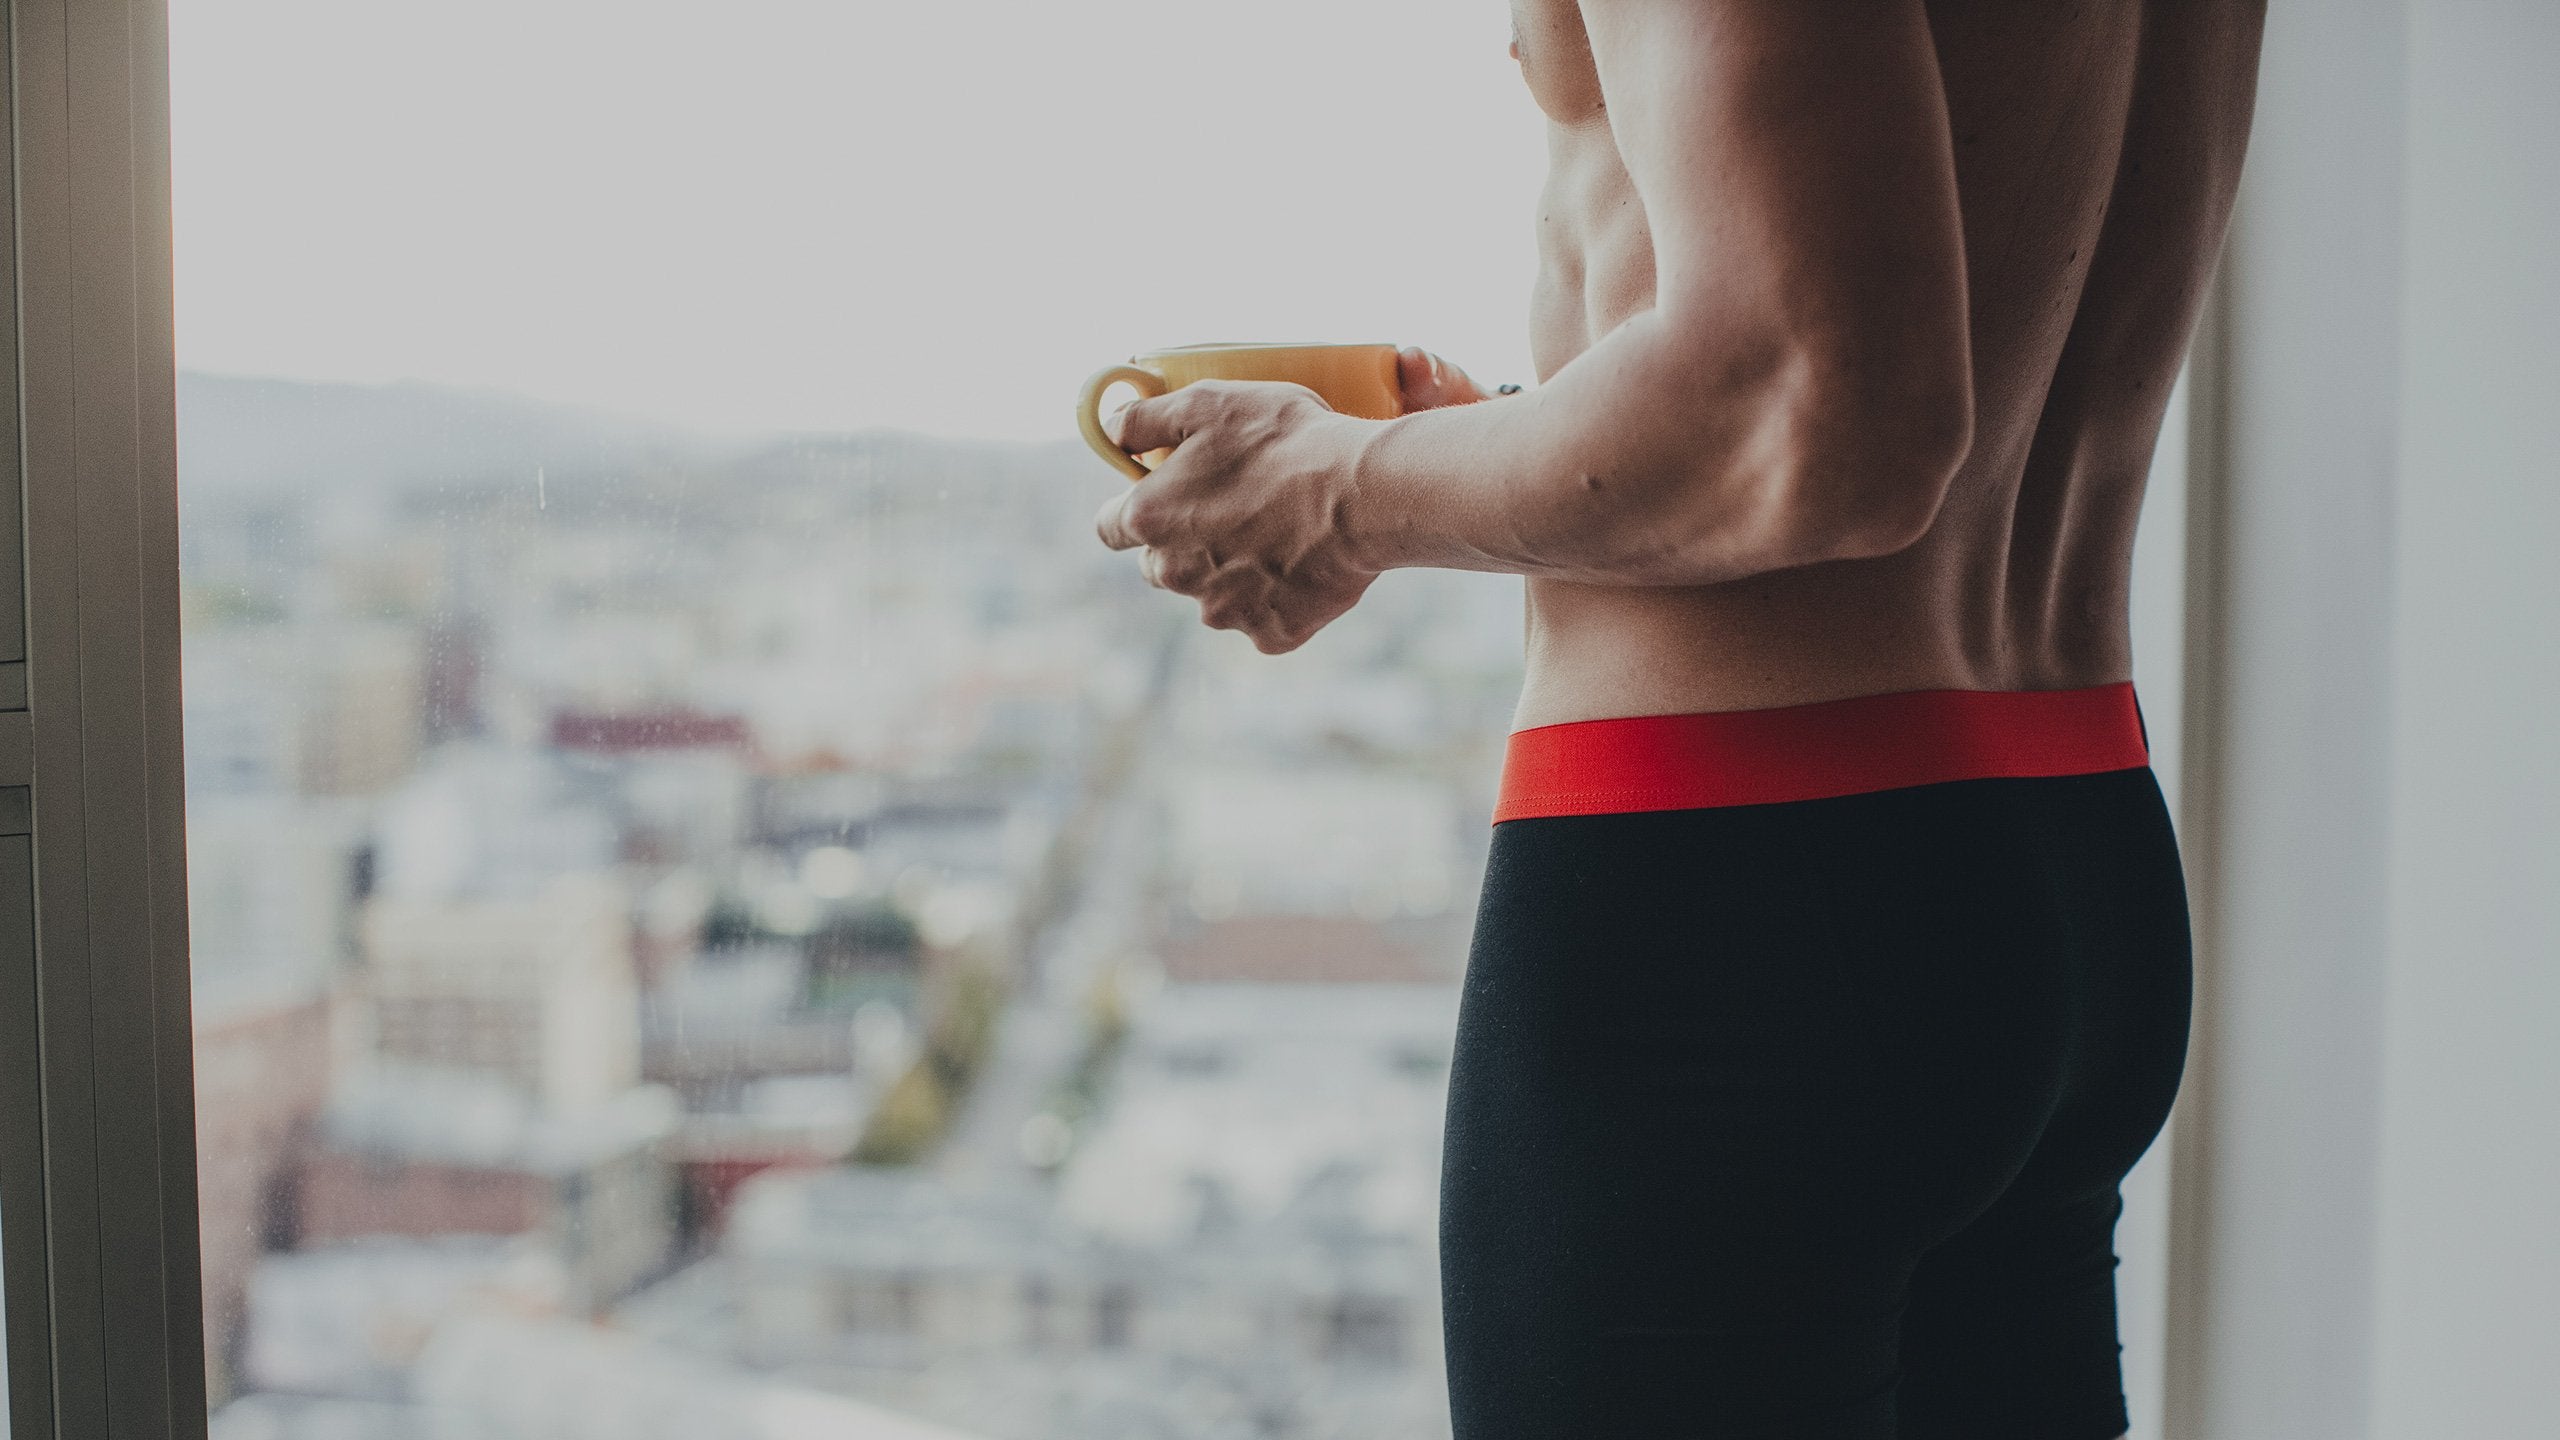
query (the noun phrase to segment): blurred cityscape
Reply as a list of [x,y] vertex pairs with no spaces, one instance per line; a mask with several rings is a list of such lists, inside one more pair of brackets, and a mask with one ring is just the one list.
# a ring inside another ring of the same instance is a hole
[[1397,574],[1303,652],[1275,659],[1216,633],[1091,540],[1090,515],[1121,480],[1080,450],[874,434],[715,442],[524,401],[416,387],[330,387],[186,376],[181,394],[185,702],[206,1316],[218,1440],[779,1440],[1422,1440],[1445,1433],[1434,1238],[1440,1117],[1455,993],[1520,649],[1516,587],[1487,577]]

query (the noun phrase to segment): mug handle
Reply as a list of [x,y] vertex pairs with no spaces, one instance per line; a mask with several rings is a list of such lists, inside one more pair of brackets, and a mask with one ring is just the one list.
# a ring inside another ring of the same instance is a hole
[[1094,452],[1135,480],[1144,480],[1150,472],[1136,457],[1113,443],[1101,426],[1099,408],[1103,394],[1114,384],[1126,383],[1137,389],[1145,399],[1166,394],[1167,387],[1162,377],[1134,365],[1123,364],[1107,367],[1097,372],[1085,382],[1078,400],[1078,420],[1081,433]]

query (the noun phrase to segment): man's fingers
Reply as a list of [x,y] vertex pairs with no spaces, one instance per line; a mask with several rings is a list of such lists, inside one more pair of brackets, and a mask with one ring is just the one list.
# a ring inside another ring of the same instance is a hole
[[1104,432],[1121,448],[1135,455],[1176,445],[1196,429],[1204,402],[1211,400],[1215,392],[1214,383],[1182,387],[1161,396],[1139,399],[1103,419]]
[[1139,496],[1140,490],[1134,486],[1116,495],[1101,508],[1096,518],[1096,534],[1108,548],[1119,551],[1139,549],[1139,570],[1149,585],[1161,589],[1175,588],[1168,578],[1166,557],[1163,551],[1146,547],[1146,542],[1132,531],[1129,518],[1133,500]]
[[1205,599],[1201,601],[1201,622],[1209,628],[1243,633],[1264,654],[1277,654],[1296,647],[1300,640],[1276,607],[1268,602],[1246,602],[1231,598]]
[[1158,544],[1167,538],[1171,518],[1162,480],[1152,476],[1121,491],[1103,506],[1096,519],[1097,534],[1110,549],[1125,549]]
[[1095,520],[1096,534],[1107,547],[1115,551],[1136,548],[1143,543],[1128,531],[1126,515],[1127,504],[1137,488],[1132,486],[1113,495],[1098,511]]
[[1407,347],[1398,352],[1398,378],[1404,406],[1409,411],[1425,410],[1472,403],[1487,398],[1485,392],[1460,368],[1435,355],[1417,348]]
[[1406,410],[1435,408],[1438,403],[1439,383],[1437,358],[1428,352],[1412,347],[1399,349],[1398,358],[1399,385]]
[[1174,446],[1215,427],[1242,408],[1249,413],[1263,408],[1255,399],[1276,394],[1292,394],[1324,405],[1321,397],[1308,388],[1291,382],[1202,380],[1160,396],[1139,399],[1102,419],[1105,434],[1132,455]]

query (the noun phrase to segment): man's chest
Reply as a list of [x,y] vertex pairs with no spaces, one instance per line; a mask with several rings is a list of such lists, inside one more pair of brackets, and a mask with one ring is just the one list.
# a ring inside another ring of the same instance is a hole
[[1605,124],[1605,101],[1577,0],[1513,0],[1514,53],[1532,97],[1549,119],[1559,126],[1578,127]]

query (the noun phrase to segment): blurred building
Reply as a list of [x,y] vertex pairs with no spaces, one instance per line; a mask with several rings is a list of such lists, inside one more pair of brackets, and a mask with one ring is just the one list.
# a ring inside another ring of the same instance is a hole
[[251,1388],[297,1397],[287,1406],[237,1402],[215,1420],[214,1434],[266,1440],[257,1427],[272,1426],[267,1435],[315,1440],[428,1440],[409,1401],[411,1371],[436,1328],[457,1314],[481,1309],[519,1315],[555,1315],[562,1303],[566,1283],[555,1260],[536,1243],[465,1234],[427,1239],[372,1238],[262,1258],[247,1289],[248,1340],[240,1360],[243,1379]]
[[659,1147],[677,1124],[674,1097],[655,1087],[628,1087],[604,1100],[542,1106],[491,1072],[379,1063],[343,1080],[331,1096],[299,1174],[296,1201],[297,1240],[305,1247],[385,1236],[428,1237],[459,1235],[530,1237],[561,1264],[566,1276],[566,1304],[585,1311],[608,1305],[660,1271],[673,1250],[676,1219],[668,1169]]
[[910,1057],[906,1021],[891,1014],[893,1056],[870,1056],[869,1074],[857,1073],[855,1017],[841,1009],[810,1009],[803,954],[788,946],[765,944],[711,955],[670,974],[644,999],[644,1075],[681,1096],[685,1115],[664,1149],[682,1176],[684,1225],[689,1238],[718,1232],[736,1187],[755,1174],[776,1167],[808,1167],[839,1162],[853,1150],[882,1080]]
[[403,779],[417,763],[423,738],[424,662],[418,637],[410,628],[385,624],[335,624],[304,640],[299,666],[302,716],[299,766],[302,789],[316,795],[372,794]]
[[202,1281],[209,1383],[217,1399],[230,1393],[235,1383],[251,1273],[260,1255],[291,1238],[293,1165],[325,1100],[329,1076],[329,1015],[325,994],[314,985],[255,996],[232,991],[216,1008],[198,1007],[195,1022],[195,1082]]
[[210,1379],[217,1395],[227,1393],[234,1380],[249,1276],[259,1254],[291,1239],[291,1174],[327,1093],[332,1067],[330,990],[347,952],[362,825],[346,801],[305,799],[283,790],[247,788],[247,777],[231,770],[238,787],[209,786],[188,805],[189,895],[203,1283]]
[[786,1380],[749,1373],[710,1357],[684,1353],[607,1331],[551,1321],[483,1314],[449,1324],[435,1333],[418,1365],[416,1387],[420,1404],[436,1421],[439,1436],[538,1437],[549,1440],[817,1440],[980,1440],[974,1436]]
[[[1500,679],[1460,632],[1510,633],[1420,584],[1392,581],[1314,655],[1228,667],[1114,556],[1070,546],[1094,500],[1045,452],[869,437],[602,479],[436,478],[325,519],[312,501],[195,512],[187,684],[200,980],[252,996],[299,976],[306,1009],[233,1010],[206,1043],[208,1291],[231,1311],[248,1393],[220,1413],[222,1440],[543,1440],[659,1434],[1405,1440],[1441,1432],[1429,1226],[1440,1063],[1426,1034],[1456,956],[1483,808],[1449,777],[1473,762]],[[978,1181],[843,1166],[884,1087],[913,1068],[944,981],[965,971],[1056,990],[1042,1014],[1005,1023],[1055,1043],[984,1077],[953,1132]],[[1082,955],[1154,950],[1174,981],[1117,1049],[1087,1034],[1080,967],[1042,968],[1060,930]],[[1140,831],[1107,885],[1084,887],[1093,835]],[[1014,1164],[1018,1113],[1062,1127],[1065,1148]],[[1168,686],[1206,669],[1226,688],[1167,726]],[[687,1351],[629,1345],[584,1323],[606,1311]]]
[[183,651],[185,769],[190,806],[223,794],[286,794],[298,789],[303,716],[296,697],[298,668],[290,641],[276,625],[225,625],[190,629]]
[[189,936],[193,978],[199,1010],[219,1012],[228,1006],[227,995],[315,989],[330,983],[350,953],[357,896],[368,840],[363,801],[305,798],[281,789],[210,789],[189,795],[187,812]]
[[622,843],[612,771],[586,769],[541,748],[477,739],[443,746],[427,758],[406,782],[381,799],[375,834],[375,892],[396,900],[449,901],[531,897],[561,878],[611,873],[620,862]]
[[854,1169],[762,1177],[745,1187],[721,1253],[735,1283],[738,1354],[755,1364],[837,1377],[850,1392],[994,1435],[1077,1440],[1138,1433],[1414,1437],[1443,1432],[1435,1251],[1437,1144],[1455,992],[1445,985],[1170,986],[1142,1009],[1112,1078],[1110,1107],[1070,1160],[1057,1188],[957,1185],[929,1172]]
[[296,1221],[304,1245],[375,1236],[497,1235],[539,1237],[565,1267],[575,1305],[605,1305],[661,1269],[674,1250],[676,1217],[672,1178],[660,1146],[677,1124],[673,1094],[641,1084],[638,1003],[633,977],[629,896],[613,875],[561,874],[517,893],[493,895],[380,894],[365,904],[359,962],[348,990],[353,1067],[333,1093],[299,1177]]
[[416,899],[385,895],[369,901],[362,917],[360,986],[371,1054],[389,1061],[476,1071],[503,1080],[538,1108],[566,1113],[607,1103],[639,1082],[638,1004],[632,969],[629,896],[612,876],[590,874],[559,877],[531,895],[464,899]]
[[415,632],[395,624],[334,619],[326,622],[229,625],[190,633],[184,657],[189,793],[229,790],[289,790],[311,795],[372,794],[399,782],[417,764],[422,743],[423,657]]
[[[336,1285],[304,1296],[313,1325],[290,1393],[260,1395],[235,1403],[213,1416],[212,1440],[705,1440],[980,1440],[973,1436],[797,1384],[747,1373],[713,1359],[532,1312],[497,1284],[453,1285],[448,1277],[418,1273],[407,1298],[375,1290],[377,1304],[367,1313],[332,1313],[329,1299],[382,1277],[340,1271],[307,1277]],[[408,1337],[386,1354],[369,1353],[361,1337],[386,1330]],[[399,1398],[358,1398],[341,1389],[314,1389],[321,1385],[366,1385]]]
[[479,693],[486,662],[488,626],[482,616],[455,610],[436,615],[421,626],[421,726],[425,741],[432,743],[475,735],[482,722]]
[[1198,757],[1160,773],[1161,865],[1167,900],[1159,945],[1168,978],[1178,981],[1281,982],[1429,981],[1453,979],[1463,956],[1472,898],[1460,892],[1482,862],[1464,809],[1448,784],[1393,769],[1335,764],[1286,765],[1258,758]]

